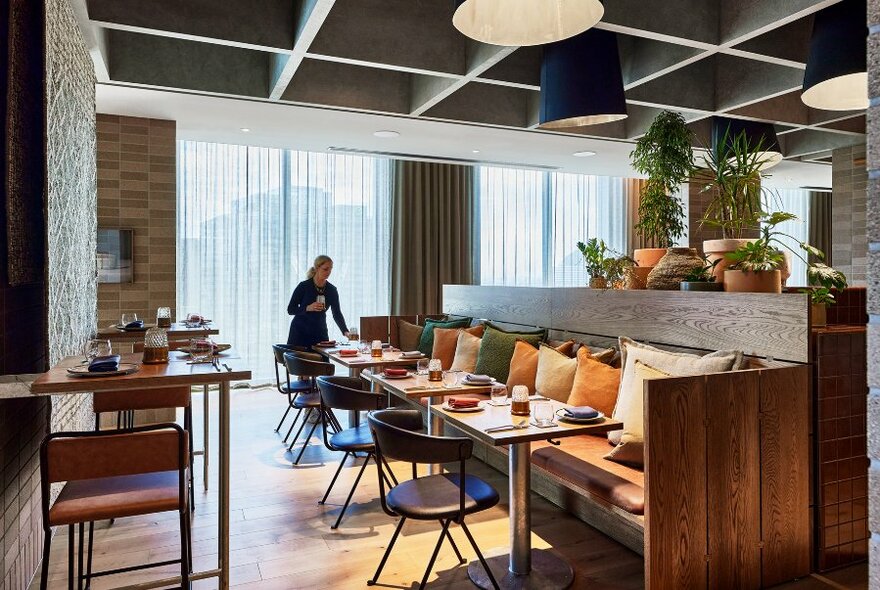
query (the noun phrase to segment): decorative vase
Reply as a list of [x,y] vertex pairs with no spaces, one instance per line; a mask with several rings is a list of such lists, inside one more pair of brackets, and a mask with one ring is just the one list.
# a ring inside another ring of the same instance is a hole
[[812,327],[823,327],[827,326],[827,305],[823,303],[813,303],[811,306],[811,313],[810,318]]
[[633,258],[638,266],[639,267],[654,267],[667,252],[667,248],[640,248],[633,251]]
[[608,287],[606,278],[602,277],[591,277],[589,283],[589,287],[592,289],[605,289]]
[[683,291],[708,292],[724,292],[724,287],[723,283],[706,281],[682,281],[680,284],[680,290]]
[[637,266],[628,269],[625,276],[625,288],[632,290],[643,290],[647,288],[647,278],[653,267],[645,267]]
[[719,262],[715,266],[713,272],[716,282],[724,283],[724,272],[731,263],[724,254],[730,253],[736,250],[744,244],[755,241],[755,239],[714,239],[703,241],[703,250],[710,264],[717,260]]
[[655,267],[650,272],[647,279],[647,288],[654,290],[680,290],[680,284],[693,268],[703,265],[703,261],[694,248],[668,248],[667,252]]
[[729,270],[725,270],[724,277],[724,290],[728,292],[778,293],[782,293],[781,280],[781,274],[780,270],[749,272],[751,271]]

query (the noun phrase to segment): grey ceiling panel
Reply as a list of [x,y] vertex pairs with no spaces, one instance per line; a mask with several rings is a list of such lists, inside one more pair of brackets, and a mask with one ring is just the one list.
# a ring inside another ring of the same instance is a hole
[[477,82],[474,82],[465,86],[425,113],[426,117],[464,121],[496,125],[519,127],[528,127],[529,115],[529,100],[534,91]]
[[499,63],[482,74],[481,78],[535,86],[540,87],[540,77],[541,61],[543,52],[539,45],[534,47],[521,47],[515,51]]

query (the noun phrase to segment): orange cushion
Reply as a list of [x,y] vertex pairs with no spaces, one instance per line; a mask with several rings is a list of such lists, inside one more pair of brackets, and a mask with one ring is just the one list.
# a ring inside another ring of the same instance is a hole
[[[507,384],[508,392],[516,385],[525,385],[533,394],[536,389],[535,383],[537,374],[539,354],[538,349],[523,340],[516,340],[514,353],[511,359]],[[570,340],[554,348],[559,352],[566,355],[570,354],[575,342]]]
[[[454,361],[459,332],[462,328],[434,328],[434,340],[432,352],[432,358],[440,359],[443,369],[450,369]],[[484,331],[482,324],[474,327],[464,329],[465,332],[481,338]]]
[[612,367],[595,359],[586,347],[581,347],[577,354],[577,368],[568,404],[575,406],[590,406],[608,416],[612,415],[616,403],[621,375],[621,369]]

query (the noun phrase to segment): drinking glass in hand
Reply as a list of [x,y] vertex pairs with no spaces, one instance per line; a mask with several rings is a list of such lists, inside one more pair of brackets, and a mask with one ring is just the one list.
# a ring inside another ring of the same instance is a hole
[[99,339],[91,339],[87,341],[84,352],[87,363],[93,361],[95,358],[112,354],[112,348],[109,340]]
[[138,320],[138,317],[136,313],[123,313],[121,317],[121,324],[123,327],[129,324]]
[[356,327],[350,327],[348,333],[348,337],[349,341],[354,342],[358,342],[360,338],[359,337],[359,329]]

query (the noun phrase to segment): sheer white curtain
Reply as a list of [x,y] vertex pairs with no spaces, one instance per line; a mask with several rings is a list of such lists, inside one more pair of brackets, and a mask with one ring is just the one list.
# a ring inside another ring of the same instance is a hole
[[[286,343],[290,319],[285,310],[291,294],[319,253],[334,258],[334,270],[330,280],[339,290],[342,310],[350,327],[358,324],[360,316],[387,314],[390,306],[390,236],[391,172],[389,160],[197,142],[178,141],[178,195],[177,316],[197,312],[213,319],[221,331],[217,341],[232,343],[258,379],[273,377],[271,343]],[[331,338],[341,336],[331,317],[327,319]]]
[[625,179],[484,166],[477,169],[477,196],[479,241],[480,283],[486,285],[549,286],[584,286],[588,282],[581,255],[576,247],[577,242],[594,237],[602,238],[610,248],[622,253],[627,250],[627,233],[628,203]]
[[[776,226],[776,230],[783,232],[792,238],[784,237],[780,239],[794,251],[806,257],[805,253],[799,248],[799,242],[809,242],[810,196],[810,191],[791,189],[784,190],[775,190],[772,197],[768,201],[769,212],[783,211],[796,215],[797,219],[785,222]],[[806,264],[795,256],[789,255],[789,261],[791,275],[787,282],[787,286],[807,286]],[[783,252],[788,253],[784,248]]]

